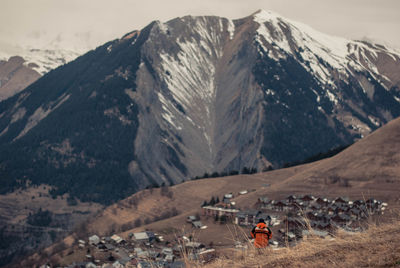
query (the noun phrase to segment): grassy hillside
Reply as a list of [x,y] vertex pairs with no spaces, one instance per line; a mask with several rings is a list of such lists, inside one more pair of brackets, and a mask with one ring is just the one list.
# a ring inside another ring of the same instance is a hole
[[[149,189],[137,193],[107,208],[64,241],[68,246],[81,238],[85,239],[94,233],[100,236],[117,233],[126,238],[130,232],[149,230],[162,234],[166,240],[171,240],[178,235],[192,235],[206,245],[213,244],[221,253],[228,252],[229,259],[219,258],[214,267],[231,267],[233,262],[239,267],[248,267],[264,265],[281,267],[288,266],[323,266],[327,264],[347,267],[362,266],[383,266],[398,265],[400,252],[394,250],[400,237],[400,226],[397,222],[400,203],[398,191],[400,187],[400,120],[397,119],[333,157],[305,165],[250,175],[241,175],[191,181],[170,187]],[[352,200],[374,198],[389,203],[389,211],[378,218],[378,224],[372,224],[367,232],[351,235],[339,232],[333,240],[314,239],[305,241],[295,247],[273,251],[268,249],[265,259],[252,256],[251,250],[241,257],[239,253],[233,250],[235,236],[245,236],[249,234],[249,229],[230,224],[215,223],[214,220],[201,215],[201,205],[212,197],[221,197],[227,193],[233,193],[237,207],[241,209],[253,208],[258,197],[266,196],[271,199],[280,200],[290,195],[311,194],[317,196],[331,198],[339,196],[347,196]],[[201,216],[201,221],[209,228],[202,230],[194,229],[186,221],[187,216],[197,214]],[[241,190],[248,190],[249,194],[237,195]]]
[[[397,219],[391,223],[383,225],[372,224],[366,232],[351,234],[352,233],[339,232],[336,236],[326,239],[311,237],[294,247],[279,249],[281,250],[266,249],[259,253],[254,248],[244,251],[238,251],[234,250],[210,264],[203,266],[208,268],[237,267],[400,267],[400,225]],[[192,267],[198,266],[193,263]]]

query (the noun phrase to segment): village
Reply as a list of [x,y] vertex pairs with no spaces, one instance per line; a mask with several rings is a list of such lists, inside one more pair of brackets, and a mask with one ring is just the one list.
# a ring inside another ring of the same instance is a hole
[[[388,204],[373,198],[366,200],[358,200],[352,201],[345,197],[338,197],[331,199],[309,195],[303,195],[299,196],[291,195],[282,200],[272,200],[267,197],[260,197],[255,201],[253,209],[241,210],[234,200],[235,195],[231,193],[226,193],[220,202],[218,198],[212,197],[210,202],[203,202],[201,215],[187,216],[185,224],[190,225],[192,229],[197,229],[207,232],[207,226],[202,222],[206,221],[210,224],[231,224],[244,228],[247,232],[257,223],[260,218],[264,219],[273,231],[273,239],[269,241],[272,249],[295,244],[302,239],[311,235],[323,237],[328,237],[339,228],[349,232],[362,231],[364,221],[373,215],[383,214]],[[109,237],[100,237],[95,234],[88,237],[87,241],[79,240],[75,250],[81,252],[85,259],[80,262],[73,263],[66,267],[71,268],[80,267],[91,268],[99,267],[106,268],[137,267],[141,268],[148,267],[165,267],[176,268],[185,267],[185,259],[206,263],[212,261],[217,255],[217,247],[204,244],[190,236],[181,235],[168,242],[163,236],[151,231],[147,230],[142,232],[129,233],[127,237],[123,238],[115,234]],[[244,237],[231,246],[237,248],[248,248],[251,241],[249,237]],[[246,189],[237,193],[237,196],[248,194]],[[42,265],[46,268],[51,266]]]

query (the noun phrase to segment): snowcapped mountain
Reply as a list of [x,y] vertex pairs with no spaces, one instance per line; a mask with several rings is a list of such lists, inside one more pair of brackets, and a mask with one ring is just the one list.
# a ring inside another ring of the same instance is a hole
[[70,50],[62,49],[56,44],[51,44],[46,47],[48,48],[22,48],[18,46],[12,46],[0,43],[0,101],[8,98],[18,93],[36,80],[41,76],[54,69],[73,60],[84,52],[81,50]]
[[45,74],[51,70],[56,68],[61,65],[65,64],[73,60],[81,54],[80,52],[62,49],[47,49],[25,48],[21,48],[5,52],[0,50],[0,60],[6,61],[13,56],[17,56],[22,57],[25,61],[24,66],[28,67],[36,71],[41,75]]
[[298,161],[333,148],[353,142],[400,115],[400,54],[381,45],[329,36],[318,32],[307,26],[266,11],[259,11],[247,17],[235,20],[217,17],[182,17],[163,23],[156,20],[140,31],[134,31],[117,40],[112,41],[53,71],[17,95],[3,102],[0,108],[0,148],[5,154],[0,155],[0,171],[8,176],[0,176],[5,191],[21,185],[26,179],[36,183],[45,182],[56,186],[55,194],[69,192],[83,199],[104,202],[121,198],[137,190],[153,184],[174,183],[208,172],[228,172],[246,167],[262,170],[270,166],[279,167],[288,162]]

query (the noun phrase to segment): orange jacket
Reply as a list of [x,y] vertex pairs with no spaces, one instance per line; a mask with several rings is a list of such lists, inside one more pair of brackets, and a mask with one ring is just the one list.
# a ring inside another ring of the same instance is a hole
[[257,248],[263,248],[268,246],[268,242],[270,238],[271,240],[272,234],[272,233],[270,229],[266,226],[266,224],[261,222],[256,225],[251,232],[251,236],[256,239],[254,241],[254,246]]

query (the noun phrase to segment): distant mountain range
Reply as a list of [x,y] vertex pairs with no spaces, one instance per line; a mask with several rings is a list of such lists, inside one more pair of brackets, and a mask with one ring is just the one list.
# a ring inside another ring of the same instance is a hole
[[68,192],[81,199],[106,203],[117,200],[149,185],[174,184],[205,173],[239,171],[246,167],[259,170],[280,167],[289,162],[299,161],[321,152],[351,143],[400,115],[400,55],[381,45],[329,36],[318,32],[307,26],[266,11],[260,11],[236,21],[218,17],[182,17],[163,23],[156,20],[140,31],[134,31],[117,40],[112,41],[47,74],[26,89],[0,104],[0,177],[2,193],[30,183],[47,183],[54,186],[53,195]]
[[81,54],[79,52],[61,49],[47,49],[19,48],[10,50],[4,49],[0,46],[0,101],[4,100],[15,95],[37,80],[41,76],[54,69],[73,60]]

